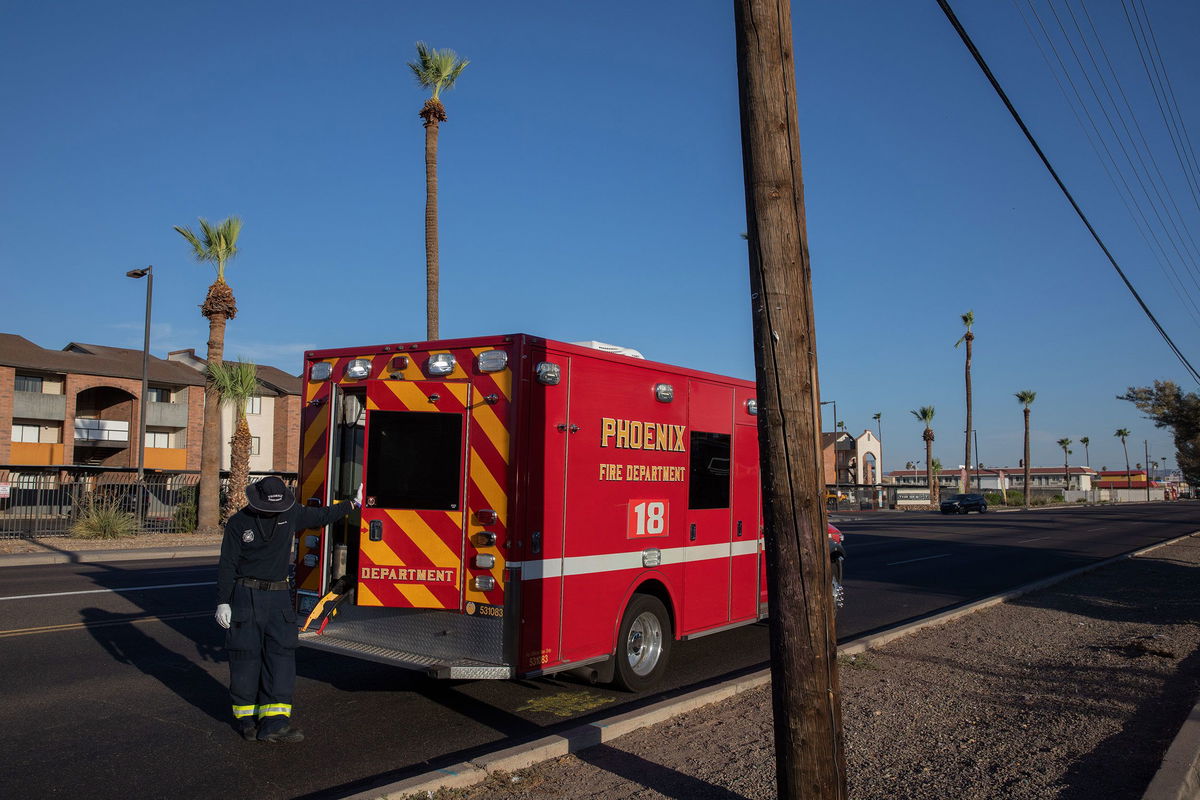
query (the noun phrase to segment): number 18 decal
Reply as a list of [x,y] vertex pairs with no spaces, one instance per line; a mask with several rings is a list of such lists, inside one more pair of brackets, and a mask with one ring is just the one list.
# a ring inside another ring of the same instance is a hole
[[630,500],[628,507],[627,530],[627,538],[631,539],[647,537],[664,536],[669,535],[668,514],[668,502],[664,500]]

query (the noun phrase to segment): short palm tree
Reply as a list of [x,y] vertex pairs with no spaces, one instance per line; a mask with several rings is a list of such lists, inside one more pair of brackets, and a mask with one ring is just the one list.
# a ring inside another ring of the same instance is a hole
[[1085,464],[1090,470],[1090,461],[1089,450],[1090,438],[1086,436],[1082,436],[1079,441],[1080,444],[1085,447]]
[[967,492],[970,487],[971,454],[972,420],[972,389],[971,376],[973,332],[972,327],[975,320],[972,310],[959,315],[967,331],[955,344],[956,349],[960,344],[965,343],[965,389],[966,411],[964,474],[961,484],[962,491]]
[[[200,312],[210,321],[206,360],[210,366],[222,363],[226,323],[237,315],[236,299],[225,280],[225,265],[238,254],[237,243],[243,222],[237,217],[230,217],[213,226],[203,218],[199,218],[200,236],[187,227],[174,226],[175,230],[188,241],[198,262],[214,264],[217,271],[216,279],[209,288]],[[220,471],[220,397],[212,381],[206,381],[202,439],[197,524],[198,531],[209,533],[217,531],[219,511]]]
[[1023,406],[1024,424],[1024,444],[1023,475],[1024,508],[1028,509],[1030,505],[1031,486],[1030,481],[1030,407],[1036,398],[1036,392],[1029,390],[1021,390],[1014,395]]
[[1124,428],[1119,428],[1114,432],[1114,436],[1120,439],[1123,447],[1125,458],[1127,481],[1127,490],[1132,488],[1128,454],[1126,442],[1127,438],[1131,435],[1129,430]]
[[1064,472],[1065,490],[1069,490],[1069,455],[1073,452],[1069,448],[1073,441],[1069,438],[1061,438],[1055,443],[1064,451]]
[[427,283],[427,340],[438,339],[439,318],[438,293],[440,276],[438,242],[438,203],[437,160],[439,124],[448,119],[440,97],[441,91],[451,88],[470,61],[459,58],[453,50],[431,48],[423,42],[416,43],[418,61],[407,63],[420,86],[433,92],[418,115],[425,120],[426,211],[425,220]]
[[935,437],[931,425],[936,409],[932,406],[925,406],[909,412],[919,421],[923,423],[924,427],[923,437],[926,449],[927,481],[929,491],[930,505],[937,505],[940,498],[934,483],[932,447]]
[[230,406],[234,410],[235,420],[235,430],[231,438],[230,478],[227,487],[225,504],[220,517],[223,524],[245,504],[244,491],[249,482],[249,461],[252,439],[246,416],[246,410],[249,400],[258,395],[257,369],[255,365],[244,361],[222,362],[209,364],[206,371],[209,381],[216,387],[222,404]]

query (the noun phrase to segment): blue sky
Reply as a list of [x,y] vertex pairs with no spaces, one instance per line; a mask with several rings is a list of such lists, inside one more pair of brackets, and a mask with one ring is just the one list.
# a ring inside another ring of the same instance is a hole
[[[424,338],[423,131],[417,114],[425,98],[406,68],[417,40],[455,49],[473,62],[445,100],[449,116],[440,136],[442,335],[461,336],[521,331],[568,341],[594,339],[636,347],[652,359],[753,378],[732,3],[688,1],[643,4],[316,2],[4,2],[0,41],[0,103],[0,264],[4,277],[4,330],[53,348],[74,340],[140,348],[145,285],[122,274],[146,263],[156,268],[152,351],[205,347],[207,327],[197,308],[214,273],[193,261],[173,226],[237,214],[245,220],[239,255],[228,270],[241,312],[228,328],[227,352],[298,372],[303,349]],[[1169,438],[1114,395],[1163,377],[1193,388],[1059,193],[933,2],[844,1],[794,4],[799,110],[823,395],[856,434],[882,411],[885,468],[924,456],[919,427],[908,411],[935,405],[936,454],[948,467],[961,463],[964,414],[960,312],[975,311],[974,412],[983,463],[1016,465],[1021,447],[1020,389],[1034,389],[1034,464],[1062,463],[1055,439],[1091,437],[1091,466],[1124,466],[1115,428],[1132,430],[1130,462],[1173,454]],[[1060,172],[1151,306],[1192,362],[1200,363],[1200,326],[1132,223],[1013,4],[958,1],[958,14]],[[1090,12],[1191,230],[1199,220],[1116,0],[1089,2]],[[1144,0],[1188,128],[1200,143],[1196,3]]]

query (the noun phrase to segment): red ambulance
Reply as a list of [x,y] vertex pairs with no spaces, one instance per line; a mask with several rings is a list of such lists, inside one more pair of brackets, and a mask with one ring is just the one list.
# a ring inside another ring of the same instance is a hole
[[313,351],[306,354],[301,435],[302,457],[298,497],[319,506],[352,497],[361,481],[366,491],[361,514],[299,536],[296,565],[298,611],[310,618],[300,641],[308,646],[462,679],[530,677],[570,670],[639,691],[660,680],[674,640],[693,638],[757,621],[766,613],[754,383],[648,361],[633,352],[592,343],[588,346],[513,335]]

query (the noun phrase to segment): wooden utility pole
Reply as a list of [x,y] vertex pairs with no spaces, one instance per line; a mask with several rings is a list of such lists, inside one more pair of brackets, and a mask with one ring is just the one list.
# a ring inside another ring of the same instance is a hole
[[822,496],[819,401],[813,307],[803,197],[789,0],[734,0],[755,350],[769,603],[775,744],[779,798],[845,799],[846,781],[826,526]]

